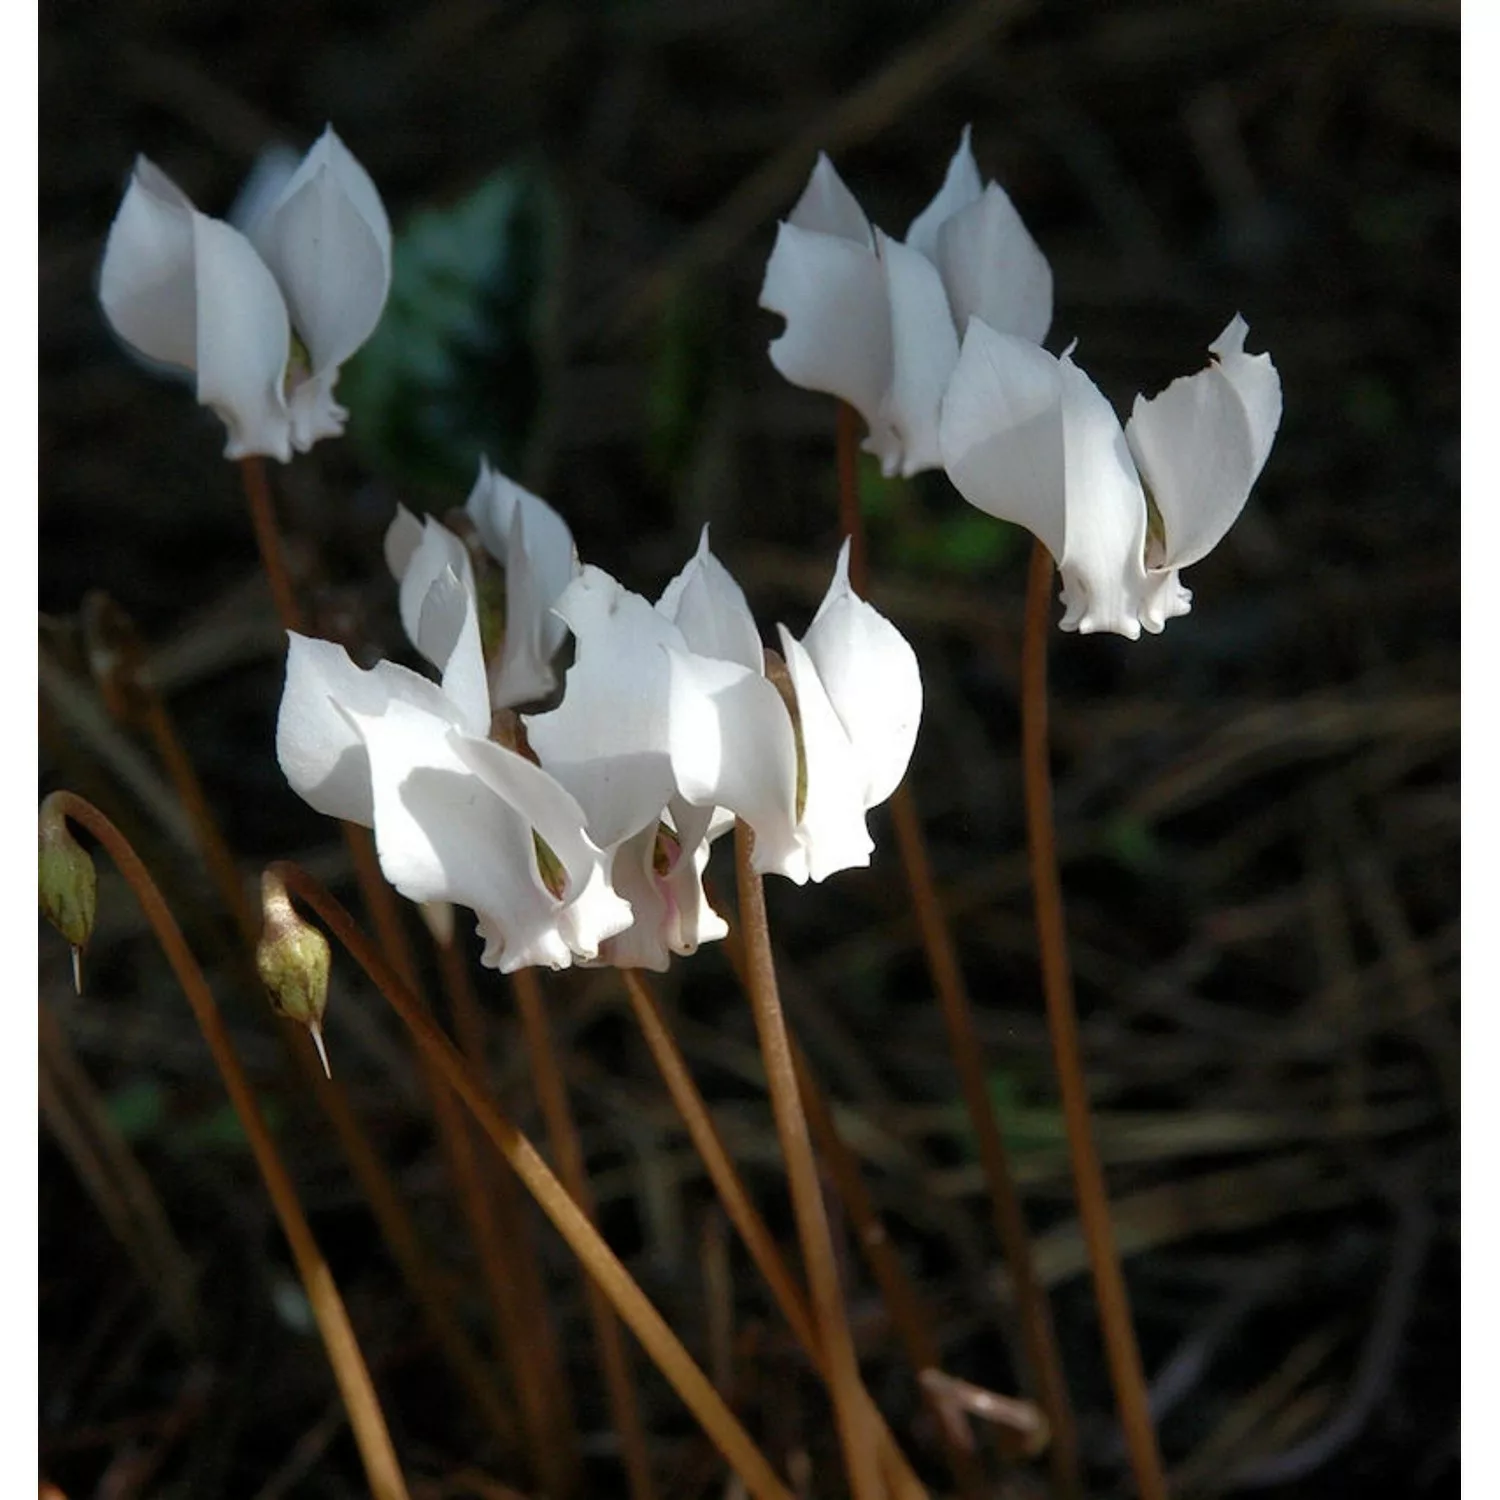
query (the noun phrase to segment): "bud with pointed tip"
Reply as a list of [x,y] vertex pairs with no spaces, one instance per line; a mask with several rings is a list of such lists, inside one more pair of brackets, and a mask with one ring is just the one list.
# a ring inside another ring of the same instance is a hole
[[327,938],[298,914],[280,878],[267,870],[262,879],[263,930],[256,952],[257,970],[268,991],[274,1011],[307,1027],[318,1049],[325,1071],[331,1074],[320,1031],[327,1004],[331,957]]
[[48,798],[42,805],[39,817],[39,899],[42,913],[72,947],[75,957],[86,945],[93,929],[97,907],[97,877],[92,859],[72,836],[65,814]]

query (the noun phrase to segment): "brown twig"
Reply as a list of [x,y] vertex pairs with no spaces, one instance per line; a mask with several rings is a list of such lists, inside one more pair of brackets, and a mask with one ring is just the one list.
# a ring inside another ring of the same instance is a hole
[[1028,576],[1022,659],[1022,733],[1026,812],[1040,954],[1048,1022],[1081,1221],[1098,1303],[1111,1378],[1139,1500],[1166,1500],[1166,1485],[1124,1278],[1116,1248],[1108,1198],[1090,1116],[1069,963],[1053,815],[1047,727],[1047,634],[1050,627],[1053,560],[1039,540],[1034,544]]
[[231,1098],[293,1256],[345,1404],[368,1481],[377,1500],[407,1500],[407,1490],[371,1378],[340,1295],[303,1212],[296,1190],[279,1154],[203,974],[149,873],[114,825],[91,804],[65,791],[48,796],[42,811],[79,822],[100,841],[135,894],[187,998]]
[[482,1083],[373,944],[326,888],[293,863],[278,862],[268,869],[321,918],[382,993],[575,1253],[726,1459],[758,1500],[791,1500],[790,1493],[678,1339],[527,1138],[509,1122]]
[[[911,902],[988,1191],[995,1230],[1013,1280],[1024,1349],[1051,1432],[1049,1460],[1055,1491],[1065,1500],[1082,1495],[1076,1427],[1046,1291],[1037,1275],[1034,1251],[1014,1173],[988,1087],[984,1057],[950,924],[936,885],[917,806],[908,783],[902,783],[891,797],[891,816]],[[839,401],[838,437],[841,524],[851,538],[850,580],[862,597],[867,593],[864,528],[857,487],[858,414],[847,402]]]
[[[531,1065],[532,1078],[561,1180],[579,1209],[592,1221],[598,1218],[581,1143],[552,1040],[539,980],[533,969],[523,967],[511,976]],[[620,1439],[632,1500],[652,1500],[656,1491],[628,1353],[618,1322],[598,1282],[585,1275],[585,1290],[611,1412]]]
[[882,1490],[873,1444],[861,1398],[862,1388],[807,1123],[797,1085],[788,1036],[777,987],[762,880],[752,864],[753,832],[739,819],[735,829],[736,866],[748,990],[758,1034],[823,1353],[850,1487],[854,1500],[879,1500]]

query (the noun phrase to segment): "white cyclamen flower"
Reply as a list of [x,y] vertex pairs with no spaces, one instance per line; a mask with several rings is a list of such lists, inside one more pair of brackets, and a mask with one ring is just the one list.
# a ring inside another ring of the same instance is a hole
[[[413,644],[430,661],[434,659],[420,638],[420,611],[429,587],[442,568],[450,565],[479,598],[491,708],[509,708],[547,697],[558,686],[553,661],[567,633],[567,623],[552,608],[580,568],[570,530],[554,509],[481,461],[480,473],[465,508],[480,543],[499,571],[484,579],[474,578],[472,556],[456,534],[430,518],[425,524],[400,505],[385,538],[386,563],[400,585],[402,621]],[[486,619],[486,611],[500,593],[503,584],[504,616]]]
[[140,157],[109,235],[100,277],[100,302],[114,330],[144,356],[195,374],[198,401],[217,412],[228,428],[227,458],[261,454],[285,461],[322,438],[341,435],[348,413],[332,399],[340,366],[370,337],[383,311],[391,276],[391,233],[379,194],[365,171],[329,127],[246,232],[200,213],[168,176]]
[[865,813],[890,795],[906,771],[920,719],[922,684],[914,652],[893,625],[851,590],[846,541],[827,595],[801,642],[779,626],[786,676],[781,689],[766,676],[762,655],[750,661],[741,650],[726,658],[671,649],[671,761],[680,796],[693,805],[731,810],[754,830],[754,866],[762,873],[778,872],[799,883],[869,863],[872,848]]
[[[613,854],[612,879],[636,913],[632,927],[603,946],[602,960],[623,966],[666,969],[670,954],[691,955],[700,943],[724,938],[728,928],[707,903],[701,884],[711,838],[729,824],[708,809],[691,806],[678,795],[671,760],[671,675],[668,653],[717,646],[716,630],[742,642],[747,627],[757,655],[760,647],[737,586],[706,550],[706,535],[698,558],[669,587],[656,607],[596,567],[586,566],[554,606],[574,635],[576,647],[561,703],[554,711],[525,718],[528,740],[540,760],[583,806],[591,839]],[[726,620],[721,585],[733,591],[744,620]],[[716,572],[707,590],[691,580],[706,560]]]
[[[463,546],[454,539],[458,551],[434,575],[414,613],[413,638],[442,674],[441,686],[389,661],[362,671],[340,646],[292,634],[277,733],[278,760],[292,787],[317,810],[373,828],[382,871],[400,893],[417,902],[447,901],[475,910],[486,964],[506,972],[538,963],[557,968],[596,958],[604,941],[630,926],[634,914],[609,883],[610,857],[588,838],[581,806],[552,776],[520,754],[490,740],[491,715],[472,583],[461,572]],[[441,528],[430,523],[403,586],[442,554]]]
[[942,465],[937,428],[942,395],[959,355],[959,336],[971,316],[1038,344],[1045,338],[1052,318],[1052,279],[1049,265],[999,184],[982,185],[966,128],[937,195],[910,225],[904,242],[893,241],[872,225],[825,155],[820,155],[806,189],[777,234],[759,304],[786,317],[786,331],[770,345],[771,360],[791,383],[841,397],[859,411],[870,429],[865,448],[879,457],[884,473],[909,475]]
[[971,319],[942,408],[941,442],[944,465],[958,491],[980,510],[1028,528],[1050,551],[1062,574],[1063,629],[1114,631],[1133,639],[1190,609],[1191,593],[1179,581],[1179,570],[1203,558],[1230,529],[1266,460],[1282,414],[1281,380],[1269,355],[1245,353],[1246,323],[1237,315],[1209,347],[1213,358],[1206,370],[1176,380],[1156,398],[1138,397],[1124,430],[1105,397],[1066,352],[1059,360],[1030,342]]
[[491,696],[495,708],[510,707],[547,697],[558,686],[553,661],[567,633],[566,623],[552,608],[580,570],[573,538],[564,520],[549,504],[498,472],[481,457],[479,474],[465,506],[489,555],[504,567],[505,615],[503,648],[490,668]]

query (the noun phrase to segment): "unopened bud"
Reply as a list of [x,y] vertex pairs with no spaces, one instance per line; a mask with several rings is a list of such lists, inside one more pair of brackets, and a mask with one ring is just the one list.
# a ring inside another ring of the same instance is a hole
[[93,860],[72,836],[66,816],[48,798],[42,805],[39,818],[39,902],[43,914],[69,944],[73,951],[75,986],[80,986],[79,958],[93,930],[97,907],[97,878]]
[[331,958],[329,945],[323,933],[299,916],[280,878],[267,871],[262,879],[263,930],[256,952],[257,969],[277,1013],[306,1026],[317,1048],[326,1074],[332,1077],[320,1029],[327,1005]]

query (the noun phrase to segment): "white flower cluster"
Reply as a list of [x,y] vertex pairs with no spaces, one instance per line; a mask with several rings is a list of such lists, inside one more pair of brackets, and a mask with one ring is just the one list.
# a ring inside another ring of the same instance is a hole
[[340,367],[372,334],[383,312],[391,281],[391,228],[371,178],[329,127],[295,168],[260,184],[242,227],[202,214],[173,182],[146,158],[139,158],[108,238],[98,287],[101,303],[114,330],[144,357],[193,374],[199,402],[215,410],[228,429],[227,458],[266,455],[284,461],[323,438],[341,436],[348,413],[332,399]]
[[1059,359],[1041,348],[1053,317],[1050,268],[1000,186],[982,185],[966,129],[940,189],[899,243],[874,229],[825,156],[820,156],[807,188],[780,230],[767,269],[760,304],[786,317],[786,330],[769,346],[773,363],[792,383],[838,396],[860,411],[870,429],[866,445],[890,475],[943,467],[962,496],[983,511],[1029,528],[1051,552],[1061,572],[1065,629],[1113,631],[1133,639],[1188,611],[1191,597],[1178,572],[1206,555],[1228,533],[1269,453],[1282,410],[1280,379],[1269,355],[1245,353],[1246,323],[1237,315],[1209,347],[1214,362],[1150,399],[1138,396],[1124,429],[1103,395],[1066,350]]
[[[780,626],[780,657],[766,653],[741,589],[703,543],[654,605],[595,567],[578,565],[569,529],[545,502],[483,466],[458,529],[399,513],[387,534],[386,555],[399,584],[401,618],[414,647],[440,674],[437,682],[388,660],[364,671],[338,645],[292,634],[277,736],[279,762],[292,786],[317,810],[373,828],[382,870],[413,901],[448,901],[476,911],[486,964],[503,970],[600,962],[659,969],[727,931],[704,897],[702,879],[711,841],[740,817],[753,829],[755,867],[803,882],[870,862],[866,812],[891,794],[906,771],[921,714],[921,682],[915,655],[899,631],[849,587],[846,544],[825,599],[801,641]],[[558,707],[532,715],[507,712],[555,690],[554,658],[570,630],[576,647]],[[504,624],[493,586],[504,567]]]

